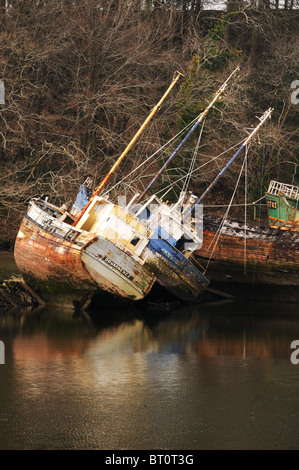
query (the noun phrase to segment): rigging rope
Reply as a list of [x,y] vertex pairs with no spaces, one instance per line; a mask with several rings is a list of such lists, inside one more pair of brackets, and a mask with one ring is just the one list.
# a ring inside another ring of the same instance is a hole
[[195,164],[198,153],[199,146],[201,139],[205,122],[205,119],[204,119],[202,124],[200,132],[195,149],[193,155],[189,170],[189,171],[187,174],[186,179],[183,186],[182,191],[183,193],[184,191],[186,192],[190,183],[192,173],[194,169]]
[[211,242],[208,248],[209,249],[213,244],[216,237],[217,237],[216,241],[211,252],[210,256],[203,274],[205,274],[207,270],[214,253],[215,250],[220,237],[222,229],[227,219],[232,203],[236,193],[237,187],[238,187],[242,172],[245,164],[245,160],[247,159],[247,152],[246,152],[241,169],[239,173],[238,179],[233,192],[230,202],[223,218]]
[[[242,143],[243,143],[243,140],[242,140],[223,152],[217,156],[212,158],[200,166],[194,169],[191,173],[192,174],[193,174],[201,169],[210,163],[216,160]],[[174,185],[178,183],[184,179],[185,177],[185,175],[176,180],[172,185]],[[161,193],[164,190],[168,188],[169,187],[167,187],[157,191],[157,194]]]
[[[191,173],[195,173],[195,172],[200,170],[201,169],[205,166],[221,157],[236,147],[240,145],[240,143],[243,143],[243,140],[242,140],[223,152],[204,163],[200,166],[194,169]],[[166,193],[169,193],[168,189],[172,188],[181,181],[185,178],[185,175],[176,180],[176,181],[161,189],[155,193],[158,195],[164,191],[166,190]],[[227,205],[208,205],[204,207],[227,207]],[[254,204],[260,201],[262,198],[252,203],[249,205]],[[145,203],[149,200],[151,196],[150,196],[143,202]]]
[[[264,141],[262,156],[262,172],[261,177],[260,194],[264,193],[263,192],[263,188],[264,172],[265,152],[265,145],[266,147],[265,140]],[[255,260],[255,264],[257,264],[258,256],[259,244],[259,240],[257,237],[256,243],[256,247],[255,254],[256,252]],[[260,227],[261,223],[261,206],[260,204],[259,208],[258,227]],[[253,276],[254,281],[255,283],[255,278],[257,273],[255,269]]]
[[244,219],[245,227],[244,248],[244,275],[246,275],[246,269],[247,249],[247,180],[248,160],[248,148],[246,145],[245,154],[245,166],[244,170],[245,178],[244,192],[245,210],[245,221]]
[[[107,196],[108,194],[132,175],[147,163],[160,152],[168,145],[169,145],[191,126],[193,125],[198,118],[198,116],[186,126],[171,139],[150,156],[143,162],[135,168],[127,175],[118,182],[103,194],[103,196]],[[200,166],[194,169],[189,172],[190,178],[193,174],[212,162],[229,152],[242,143],[243,143],[243,140],[240,141],[215,157],[212,158]],[[185,178],[186,178],[186,175],[181,176],[183,177],[178,178],[175,182],[170,184],[157,192],[158,194],[172,186],[177,184]],[[130,184],[132,184],[140,178],[140,173],[134,180],[130,181]],[[153,163],[152,161],[148,167],[148,168]]]
[[107,196],[109,192],[110,192],[123,182],[125,180],[131,176],[131,175],[137,171],[144,165],[160,152],[168,145],[169,145],[175,140],[190,127],[194,124],[199,117],[201,115],[198,115],[193,121],[188,124],[180,131],[155,152],[151,155],[143,162],[135,168],[127,175],[123,178],[107,191],[104,194],[104,196]]

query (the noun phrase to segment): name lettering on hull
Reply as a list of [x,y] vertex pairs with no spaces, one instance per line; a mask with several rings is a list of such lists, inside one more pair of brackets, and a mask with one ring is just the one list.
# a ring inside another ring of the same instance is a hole
[[[133,280],[133,276],[113,261],[106,256],[101,257],[103,260],[104,261],[111,266],[116,269],[122,274],[126,277],[131,280]],[[99,254],[98,256],[100,256]]]

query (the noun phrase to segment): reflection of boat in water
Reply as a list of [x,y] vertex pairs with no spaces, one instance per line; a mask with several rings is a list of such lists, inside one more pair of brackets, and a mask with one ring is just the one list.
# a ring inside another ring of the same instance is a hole
[[[218,306],[208,304],[199,306],[193,305],[178,308],[172,313],[153,315],[137,309],[119,310],[103,312],[102,322],[100,315],[95,315],[94,320],[82,315],[71,315],[65,310],[46,309],[35,314],[24,315],[21,320],[14,320],[12,346],[16,359],[42,361],[57,357],[93,358],[97,360],[110,357],[112,360],[114,353],[121,360],[120,352],[126,359],[128,354],[142,353],[144,358],[155,353],[169,355],[195,356],[209,358],[228,356],[240,358],[253,357],[290,357],[290,343],[299,333],[297,318],[297,309],[292,305],[285,305],[283,317],[279,304],[235,303]],[[5,328],[5,320],[12,329],[12,317],[6,317],[1,328]]]
[[228,356],[245,359],[252,357],[256,358],[269,357],[290,358],[290,345],[294,337],[298,337],[299,331],[297,319],[298,313],[295,305],[285,305],[283,315],[279,304],[249,302],[245,303],[232,302],[218,306],[210,304],[201,305],[200,307],[191,305],[177,309],[172,315],[158,319],[154,323],[151,318],[145,321],[151,332],[153,340],[157,342],[159,353],[172,353],[203,357],[204,358],[218,358]]

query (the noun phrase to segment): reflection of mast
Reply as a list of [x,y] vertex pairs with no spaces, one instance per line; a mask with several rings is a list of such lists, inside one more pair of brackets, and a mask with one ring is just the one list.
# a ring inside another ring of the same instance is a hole
[[203,199],[210,191],[227,170],[233,162],[240,154],[241,152],[246,146],[249,142],[254,136],[262,125],[271,114],[274,108],[270,108],[261,116],[263,117],[259,118],[260,122],[257,126],[247,138],[238,150],[212,182],[209,186],[204,192],[201,197],[199,197],[192,207],[192,208],[188,210],[186,214],[183,218],[184,221],[190,216],[196,205],[200,203]]
[[136,203],[139,203],[160,175],[166,168],[172,159],[187,140],[192,133],[203,120],[206,116],[211,108],[218,99],[223,93],[226,87],[229,80],[236,71],[240,69],[237,67],[230,75],[224,83],[219,89],[213,99],[204,111],[200,115],[198,119],[185,137],[168,159],[146,188],[136,201]]
[[76,225],[83,215],[91,203],[95,196],[97,196],[101,191],[113,173],[119,165],[133,145],[137,139],[141,134],[147,125],[159,108],[164,100],[170,92],[179,79],[182,74],[178,71],[169,87],[155,107],[153,108],[151,112],[135,135],[126,148],[112,167],[106,176],[99,185],[93,193],[90,198],[88,202],[81,212],[77,219],[75,221],[73,225]]

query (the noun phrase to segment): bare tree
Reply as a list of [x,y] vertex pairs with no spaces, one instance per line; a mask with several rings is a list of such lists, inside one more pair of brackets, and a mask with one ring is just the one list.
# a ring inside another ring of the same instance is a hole
[[[256,9],[242,1],[228,1],[226,11],[204,12],[209,2],[201,0],[168,0],[158,2],[135,0],[107,0],[100,2],[96,0],[41,1],[36,0],[0,1],[0,68],[5,76],[6,100],[0,111],[0,207],[1,227],[10,230],[12,239],[30,197],[48,194],[58,204],[74,198],[80,183],[91,173],[96,184],[106,174],[165,90],[177,69],[185,73],[181,86],[168,98],[111,180],[111,185],[133,170],[203,109],[215,91],[237,64],[241,63],[242,67],[238,77],[206,121],[202,137],[199,159],[204,162],[228,149],[244,136],[245,129],[255,115],[270,105],[276,107],[272,125],[265,130],[262,148],[257,140],[252,147],[254,154],[250,168],[252,176],[251,188],[254,193],[254,179],[260,178],[261,153],[264,161],[264,177],[271,175],[283,176],[286,181],[296,177],[296,138],[295,110],[289,98],[291,81],[296,79],[298,63],[295,11],[268,11],[268,2],[256,1]],[[166,182],[173,182],[181,172],[187,170],[197,139],[197,133],[164,176],[157,189],[164,189]],[[225,154],[221,160],[215,160],[211,168],[196,174],[192,180],[194,190],[201,191],[225,161]],[[139,175],[133,184],[121,187],[128,192],[145,187],[153,173],[159,169],[167,155],[156,161],[149,171]],[[217,193],[219,201],[233,185],[238,168],[234,167]],[[294,1],[286,3],[288,10],[294,7]]]

